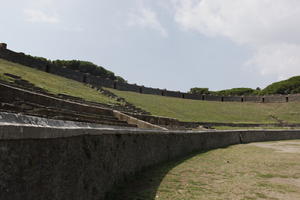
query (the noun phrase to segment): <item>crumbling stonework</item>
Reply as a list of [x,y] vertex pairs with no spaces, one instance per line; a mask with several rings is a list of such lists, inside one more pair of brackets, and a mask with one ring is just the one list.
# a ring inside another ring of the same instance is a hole
[[7,49],[7,44],[5,43],[0,43],[0,49]]

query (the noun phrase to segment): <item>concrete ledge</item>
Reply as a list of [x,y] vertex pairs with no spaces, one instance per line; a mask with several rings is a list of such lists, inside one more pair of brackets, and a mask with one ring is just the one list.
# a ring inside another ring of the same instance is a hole
[[133,129],[101,128],[63,127],[40,127],[29,125],[0,125],[0,199],[19,200],[30,200],[35,199],[44,200],[52,199],[63,200],[67,199],[78,200],[94,200],[105,199],[106,194],[117,185],[136,173],[148,167],[196,152],[229,146],[242,143],[291,139],[300,139],[300,130],[230,131],[194,132]]

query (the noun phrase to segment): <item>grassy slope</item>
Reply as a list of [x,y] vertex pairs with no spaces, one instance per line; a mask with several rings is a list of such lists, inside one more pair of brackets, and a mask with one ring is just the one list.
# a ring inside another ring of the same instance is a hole
[[150,112],[155,115],[164,116],[178,119],[184,121],[194,121],[217,122],[264,123],[274,123],[275,121],[269,116],[272,115],[291,123],[300,123],[300,103],[296,102],[286,103],[270,103],[266,104],[256,103],[223,102],[215,102],[192,100],[159,96],[155,95],[148,95],[131,92],[128,92],[108,89],[119,96],[124,98],[129,102]]
[[102,103],[117,103],[112,99],[107,97],[101,94],[97,91],[79,82],[68,79],[31,68],[1,59],[0,60],[0,79],[3,80],[9,81],[13,80],[2,74],[7,73],[16,75],[22,77],[22,79],[26,80],[34,84],[38,87],[42,88],[53,94],[63,94],[70,95],[83,98],[87,100]]
[[142,174],[128,184],[123,188],[119,188],[118,199],[163,200],[225,200],[234,199],[254,200],[267,199],[271,200],[286,199],[300,199],[299,181],[300,179],[299,151],[300,141],[298,140],[289,145],[280,142],[262,143],[260,144],[277,145],[282,147],[297,148],[298,152],[290,153],[279,152],[273,149],[257,147],[252,144],[237,145],[226,148],[209,151],[181,161],[168,163],[164,165],[154,168]]

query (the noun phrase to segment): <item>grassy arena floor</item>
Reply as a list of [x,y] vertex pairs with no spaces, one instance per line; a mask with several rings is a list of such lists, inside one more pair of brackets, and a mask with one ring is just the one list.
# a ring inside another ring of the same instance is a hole
[[120,188],[113,199],[148,200],[242,200],[259,200],[263,199],[274,200],[296,200],[300,199],[300,140],[287,141],[245,144],[232,146],[227,148],[214,150],[199,154],[181,161],[169,163],[159,167],[149,170],[130,182],[127,186]]
[[87,100],[102,103],[110,103],[114,104],[116,101],[103,95],[97,91],[79,82],[75,81],[51,74],[38,70],[4,60],[0,58],[0,79],[7,81],[12,81],[12,79],[2,74],[7,73],[16,75],[22,77],[22,79],[26,80],[35,85],[46,90],[51,93],[56,94],[64,94],[73,96],[80,97]]
[[270,116],[274,116],[289,123],[300,123],[300,102],[280,103],[251,103],[229,102],[217,102],[193,100],[159,96],[157,95],[150,95],[124,91],[120,91],[112,89],[108,89],[117,95],[124,98],[129,102],[150,112],[154,115],[169,117],[178,119],[182,121],[193,121],[216,122],[245,123],[272,123],[277,122]]

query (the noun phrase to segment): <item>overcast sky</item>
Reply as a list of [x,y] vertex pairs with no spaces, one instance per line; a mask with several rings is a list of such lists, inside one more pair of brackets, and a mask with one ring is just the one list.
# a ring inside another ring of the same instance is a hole
[[129,0],[123,1],[117,0],[1,0],[0,23],[0,42],[7,42],[9,49],[37,56],[41,56],[51,59],[78,59],[91,61],[108,69],[123,77],[131,83],[154,87],[185,91],[193,87],[207,87],[213,90],[237,87],[264,87],[272,82],[300,74],[300,0]]

